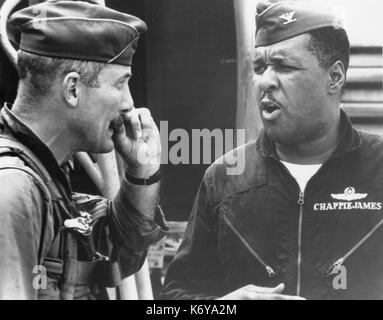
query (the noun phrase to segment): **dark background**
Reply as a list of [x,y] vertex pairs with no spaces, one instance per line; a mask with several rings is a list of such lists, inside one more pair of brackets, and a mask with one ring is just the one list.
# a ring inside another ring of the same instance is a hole
[[[175,128],[186,129],[190,135],[192,129],[235,128],[236,98],[236,44],[233,1],[229,0],[211,0],[207,1],[191,0],[131,0],[127,1],[115,0],[107,0],[106,5],[114,9],[135,15],[143,19],[148,24],[148,32],[141,38],[133,63],[133,77],[131,81],[131,89],[136,107],[149,107],[157,124],[161,121],[169,121],[169,132]],[[163,166],[163,175],[161,203],[167,219],[171,221],[182,221],[187,220],[197,190],[207,165],[176,165],[168,164]],[[0,102],[13,102],[17,85],[17,72],[1,51],[0,62],[1,73],[0,82]],[[73,176],[74,189],[81,192],[98,193],[96,188],[76,161],[75,163],[76,172]],[[26,0],[19,7],[26,6]],[[169,148],[177,142],[170,142]]]

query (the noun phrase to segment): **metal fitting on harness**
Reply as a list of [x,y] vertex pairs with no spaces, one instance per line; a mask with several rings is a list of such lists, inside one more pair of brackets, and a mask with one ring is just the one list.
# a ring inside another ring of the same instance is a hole
[[75,230],[81,234],[86,236],[90,235],[93,229],[92,225],[93,221],[92,217],[89,213],[81,211],[80,210],[81,217],[79,217],[71,219],[66,219],[64,222],[64,227]]

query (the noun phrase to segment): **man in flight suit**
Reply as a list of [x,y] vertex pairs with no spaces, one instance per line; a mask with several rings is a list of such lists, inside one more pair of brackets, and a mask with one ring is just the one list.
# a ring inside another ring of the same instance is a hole
[[[0,245],[2,256],[0,260],[0,299],[93,299],[104,292],[103,288],[117,286],[122,279],[139,270],[145,259],[148,246],[162,238],[167,230],[159,205],[159,133],[148,109],[135,109],[129,89],[132,59],[140,35],[147,30],[145,23],[137,17],[94,4],[74,1],[49,1],[18,11],[11,16],[10,23],[21,31],[18,56],[18,66],[20,79],[17,96],[13,105],[6,104],[1,111],[0,168]],[[72,193],[64,165],[79,151],[98,153],[111,152],[114,147],[126,163],[126,171],[121,180],[121,187],[113,202],[101,197]]]
[[257,139],[240,148],[236,152],[245,152],[245,172],[239,175],[228,175],[229,162],[219,161],[208,169],[198,192],[184,240],[167,274],[162,297],[176,299],[302,299],[383,299],[383,192],[383,143],[380,137],[360,132],[353,127],[348,117],[339,107],[349,61],[349,43],[347,35],[338,18],[329,10],[315,6],[308,1],[260,1],[257,6],[254,67],[254,87],[264,128]]

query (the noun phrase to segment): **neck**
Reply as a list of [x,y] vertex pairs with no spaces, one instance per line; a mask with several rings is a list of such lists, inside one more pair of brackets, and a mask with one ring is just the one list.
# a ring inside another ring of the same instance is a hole
[[331,126],[330,129],[320,136],[308,142],[304,142],[292,145],[285,145],[276,143],[276,150],[279,157],[282,161],[299,164],[321,164],[328,160],[337,147],[338,142],[340,133],[339,132],[340,122],[338,119],[338,124],[335,126]]
[[19,120],[33,132],[50,150],[60,166],[72,158],[76,148],[74,141],[73,137],[68,136],[68,131],[66,125],[65,117],[60,110],[64,109],[62,108],[49,99],[44,99],[44,102],[33,102],[29,99],[25,100],[21,98],[17,98],[14,104],[12,110]]

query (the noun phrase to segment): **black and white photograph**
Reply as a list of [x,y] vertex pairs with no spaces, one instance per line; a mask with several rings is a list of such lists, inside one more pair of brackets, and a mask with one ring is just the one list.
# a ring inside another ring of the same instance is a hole
[[[225,315],[234,317],[241,314],[241,300],[383,300],[383,18],[383,2],[375,0],[202,0],[0,0],[0,300],[127,300],[126,307],[142,300],[141,316],[191,319],[195,316]],[[173,300],[187,300],[180,305]]]

